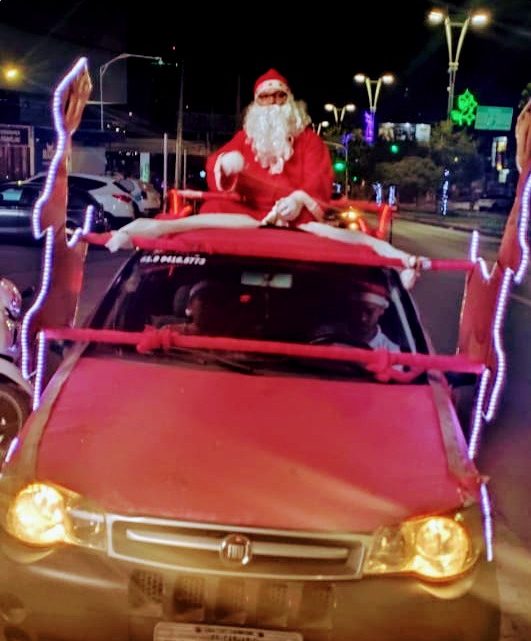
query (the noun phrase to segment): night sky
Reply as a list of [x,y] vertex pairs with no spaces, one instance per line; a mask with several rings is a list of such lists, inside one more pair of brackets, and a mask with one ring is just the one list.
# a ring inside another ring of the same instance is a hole
[[[392,87],[383,87],[378,104],[379,117],[383,120],[433,121],[445,117],[448,55],[443,26],[431,27],[425,22],[429,9],[440,4],[422,0],[348,2],[322,3],[311,10],[302,3],[250,2],[248,12],[240,12],[226,3],[217,3],[217,9],[209,10],[198,0],[179,2],[152,0],[136,11],[125,0],[69,0],[0,0],[0,21],[37,33],[54,35],[82,45],[102,46],[116,53],[135,52],[185,62],[185,105],[192,111],[234,113],[237,105],[237,87],[240,80],[242,108],[251,100],[253,80],[272,66],[287,77],[297,98],[305,99],[315,122],[325,118],[323,102],[332,102],[339,106],[352,101],[358,106],[358,113],[367,107],[366,88],[353,83],[353,74],[362,71],[374,79],[386,71],[395,74],[398,82]],[[465,7],[480,7],[491,11],[492,23],[482,31],[468,31],[461,55],[456,87],[456,95],[469,88],[482,104],[516,107],[522,91],[531,78],[531,0],[487,0],[482,3],[456,3],[444,5],[455,19]],[[155,82],[152,69],[135,65],[135,81],[130,83],[129,102],[147,111],[152,99],[175,101],[178,89],[178,72],[169,70],[163,80]]]

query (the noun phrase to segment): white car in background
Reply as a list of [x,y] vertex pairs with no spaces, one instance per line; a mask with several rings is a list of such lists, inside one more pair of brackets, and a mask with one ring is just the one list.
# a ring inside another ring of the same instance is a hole
[[[112,228],[120,227],[137,217],[140,213],[140,209],[136,204],[130,191],[117,180],[113,177],[79,173],[71,173],[68,178],[69,186],[78,188],[87,191],[99,202],[103,205],[105,217]],[[28,182],[45,182],[46,174],[41,172],[28,179]]]
[[152,184],[144,181],[138,178],[127,177],[122,179],[116,178],[117,183],[129,192],[133,200],[134,204],[138,209],[138,215],[149,217],[161,212],[161,197],[159,193]]

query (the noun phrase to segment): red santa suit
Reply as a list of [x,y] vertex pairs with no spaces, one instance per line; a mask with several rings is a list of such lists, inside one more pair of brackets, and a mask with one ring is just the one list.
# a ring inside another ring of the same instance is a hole
[[[239,131],[230,141],[208,158],[206,167],[208,188],[212,192],[231,192],[239,196],[239,201],[222,198],[211,198],[205,201],[201,208],[201,213],[244,213],[261,220],[271,212],[280,199],[294,196],[302,206],[295,220],[287,219],[298,224],[320,219],[331,197],[333,175],[329,151],[320,137],[307,125],[302,131],[293,137],[292,144],[293,153],[282,164],[281,170],[264,167],[253,148],[253,142],[244,130]],[[255,85],[255,97],[261,91],[282,89],[291,96],[287,83],[277,72],[271,70],[259,79]],[[222,173],[220,159],[231,152],[240,152],[242,165],[241,170],[229,175]]]

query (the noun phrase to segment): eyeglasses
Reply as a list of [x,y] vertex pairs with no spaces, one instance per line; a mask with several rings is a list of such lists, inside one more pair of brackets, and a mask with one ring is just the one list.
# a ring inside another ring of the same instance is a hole
[[256,98],[257,103],[262,105],[271,104],[283,104],[286,102],[288,95],[285,91],[277,91],[276,92],[259,94]]

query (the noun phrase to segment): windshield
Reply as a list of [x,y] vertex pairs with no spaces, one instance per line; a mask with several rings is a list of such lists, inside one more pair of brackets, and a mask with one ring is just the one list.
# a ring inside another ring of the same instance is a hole
[[[393,351],[425,351],[425,346],[416,324],[409,321],[412,315],[411,302],[402,289],[396,274],[381,268],[242,258],[152,252],[139,255],[131,261],[107,296],[92,326],[138,332],[146,327],[169,328],[185,335],[198,335],[322,345],[348,345],[370,349],[383,348]],[[262,356],[260,360],[270,366],[275,359]]]

